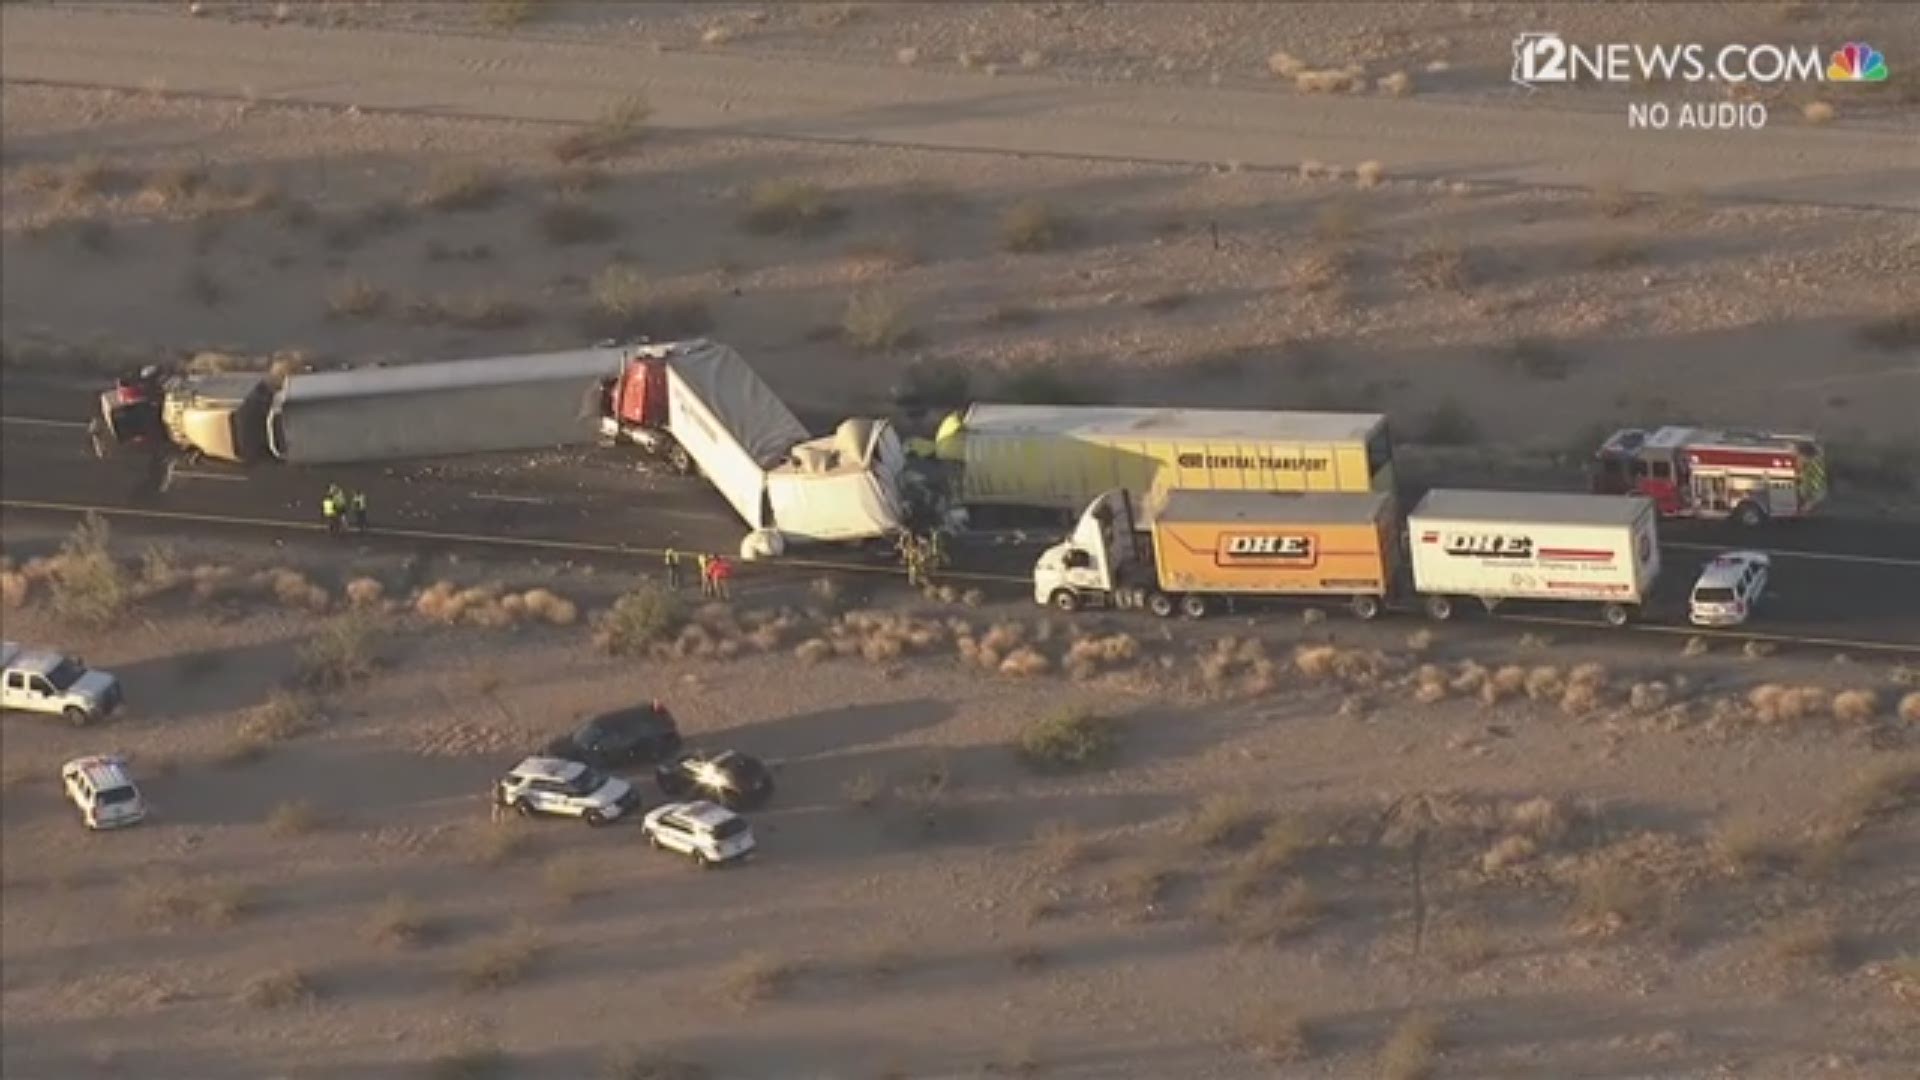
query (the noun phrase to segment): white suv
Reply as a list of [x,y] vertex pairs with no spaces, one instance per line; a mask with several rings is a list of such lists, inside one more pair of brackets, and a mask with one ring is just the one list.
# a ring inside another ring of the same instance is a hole
[[538,813],[581,818],[590,826],[604,825],[640,807],[640,795],[627,781],[600,773],[582,763],[547,757],[528,757],[495,785],[495,800],[526,817]]
[[745,819],[714,803],[706,801],[666,803],[648,813],[641,826],[652,846],[688,855],[703,868],[747,858],[756,846],[750,826]]
[[1707,564],[1693,588],[1690,598],[1690,620],[1695,626],[1730,626],[1745,623],[1767,588],[1770,572],[1770,559],[1765,553],[1752,551],[1736,551],[1719,555]]
[[125,761],[117,756],[96,755],[75,759],[62,766],[61,777],[66,796],[79,809],[84,825],[91,830],[102,830],[132,825],[146,818],[146,806],[142,796],[127,770]]

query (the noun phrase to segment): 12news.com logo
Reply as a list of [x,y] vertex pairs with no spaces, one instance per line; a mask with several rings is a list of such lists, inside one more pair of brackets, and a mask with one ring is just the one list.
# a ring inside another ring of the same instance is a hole
[[1569,44],[1556,32],[1527,32],[1518,33],[1512,44],[1512,82],[1532,90],[1540,83],[1660,81],[1758,83],[1805,81],[1850,82],[1883,82],[1890,76],[1884,55],[1863,42],[1850,42],[1824,56],[1821,46],[1728,44],[1715,49],[1696,43],[1677,45],[1646,45],[1619,43],[1586,46]]

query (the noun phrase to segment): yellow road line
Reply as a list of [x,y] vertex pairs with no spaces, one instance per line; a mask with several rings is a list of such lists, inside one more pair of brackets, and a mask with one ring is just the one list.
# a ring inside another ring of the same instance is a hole
[[[1620,630],[1636,632],[1865,651],[1920,654],[1920,642],[1910,643],[1775,634],[1632,622]],[[110,516],[291,530],[325,533],[325,524],[216,515],[179,511],[145,510],[78,504],[9,499],[0,501],[0,508],[77,513],[93,512]],[[663,556],[665,549],[589,542],[495,536],[481,534],[386,528],[375,530],[374,535],[428,541],[463,543],[527,549],[626,556]],[[898,576],[903,571],[896,566],[781,557],[761,565],[774,569],[791,568]],[[1596,621],[1534,615],[1498,615],[1492,623],[1524,623],[1565,626],[1594,631],[1611,630]],[[1027,576],[969,572],[946,572],[943,577],[969,581],[1029,585]],[[1394,607],[1395,611],[1407,612],[1413,609]]]

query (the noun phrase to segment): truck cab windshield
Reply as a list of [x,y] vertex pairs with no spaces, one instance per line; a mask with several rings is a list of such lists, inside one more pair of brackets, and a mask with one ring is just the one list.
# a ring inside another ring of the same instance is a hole
[[85,673],[85,668],[70,659],[63,659],[46,673],[46,678],[57,691],[63,692],[71,688]]

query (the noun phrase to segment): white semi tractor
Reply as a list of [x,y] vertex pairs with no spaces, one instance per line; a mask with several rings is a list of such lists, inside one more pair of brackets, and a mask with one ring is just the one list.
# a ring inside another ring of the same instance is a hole
[[1463,601],[1479,601],[1489,612],[1513,599],[1594,605],[1608,625],[1621,626],[1634,619],[1645,603],[1661,570],[1656,506],[1645,497],[1438,489],[1430,491],[1407,517],[1413,584],[1430,618],[1450,619]]

